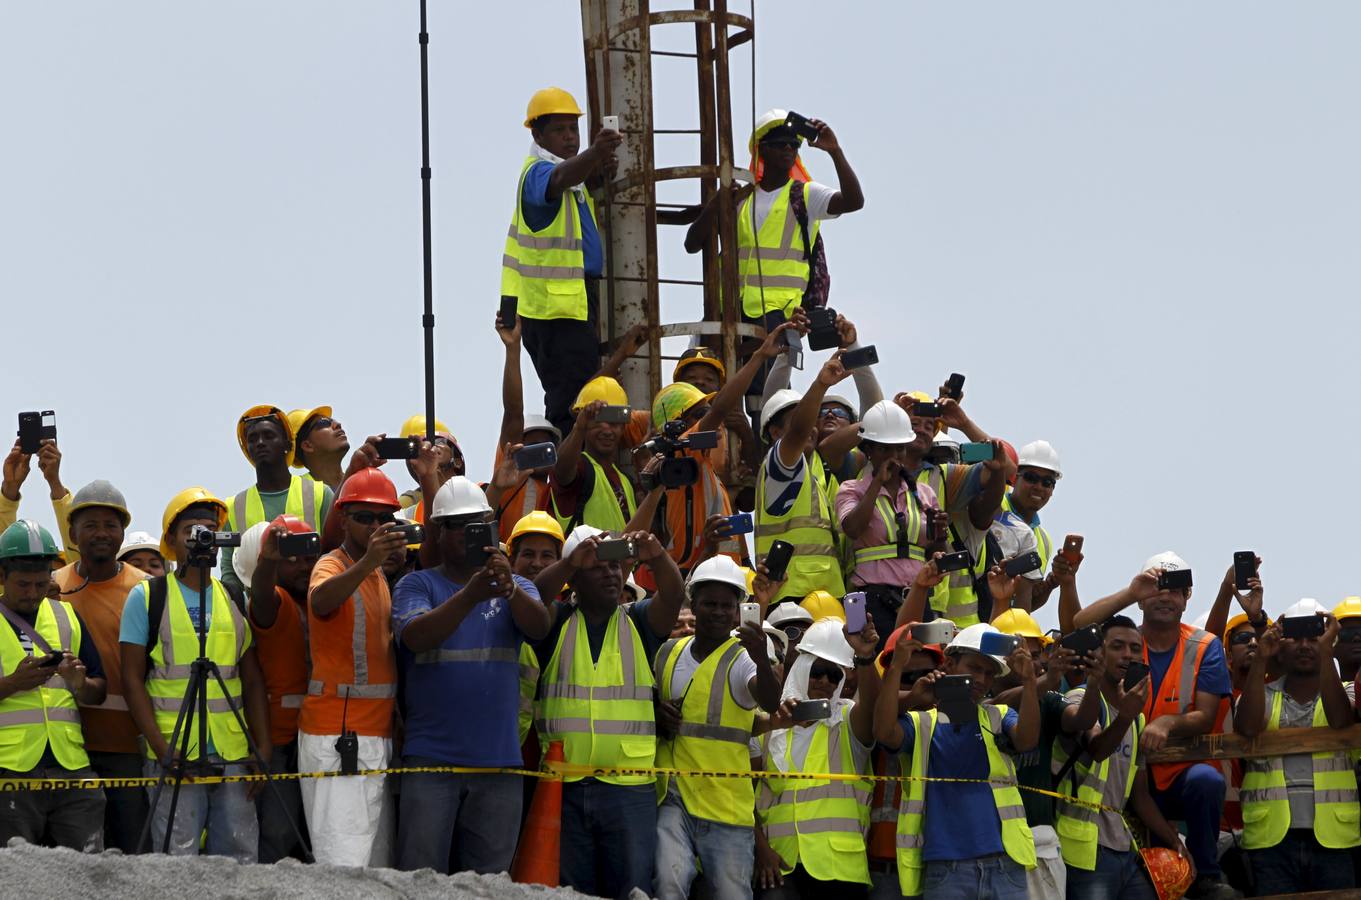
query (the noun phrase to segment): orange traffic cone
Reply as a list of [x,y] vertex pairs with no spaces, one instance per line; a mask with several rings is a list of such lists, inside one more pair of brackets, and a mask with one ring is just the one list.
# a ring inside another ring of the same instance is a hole
[[[518,883],[528,883],[559,887],[561,814],[562,806],[562,780],[556,777],[540,778],[535,789],[530,809],[525,821],[511,868],[511,879]],[[543,761],[549,763],[564,761],[563,742],[556,741],[551,743]]]

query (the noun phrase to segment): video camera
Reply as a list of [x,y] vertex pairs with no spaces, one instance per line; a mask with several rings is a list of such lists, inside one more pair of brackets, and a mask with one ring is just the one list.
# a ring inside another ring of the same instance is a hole
[[686,427],[683,421],[671,421],[664,425],[662,434],[643,444],[643,448],[650,454],[662,453],[665,457],[658,472],[654,474],[643,472],[642,481],[644,489],[649,491],[659,485],[667,489],[683,487],[697,483],[699,476],[699,462],[694,459],[677,455],[686,450],[706,450],[716,448],[718,444],[718,435],[716,431],[695,432],[683,438]]
[[217,549],[223,547],[238,548],[241,544],[241,534],[237,532],[219,532],[202,525],[196,525],[191,528],[186,544],[191,562],[198,560],[211,560],[215,558]]

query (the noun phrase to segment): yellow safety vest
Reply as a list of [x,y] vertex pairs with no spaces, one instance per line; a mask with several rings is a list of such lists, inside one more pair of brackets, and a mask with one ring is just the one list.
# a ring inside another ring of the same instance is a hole
[[[871,790],[869,779],[852,781],[788,779],[776,775],[762,780],[757,803],[758,818],[772,848],[781,856],[781,871],[788,875],[798,863],[816,880],[870,884],[865,836],[869,823]],[[770,764],[770,732],[762,738],[768,772],[802,771],[841,774],[856,773],[849,719],[849,706],[836,726],[814,723],[809,749],[801,766],[793,759],[793,730],[786,730],[782,769]]]
[[[518,314],[523,318],[588,320],[588,313],[584,263],[583,232],[579,216],[577,196],[572,190],[563,191],[557,215],[547,227],[537,232],[530,229],[524,220],[522,206],[524,180],[530,168],[541,160],[535,155],[525,159],[517,186],[514,212],[503,254],[501,295],[518,297]],[[588,212],[595,222],[594,201],[587,192],[586,199]]]
[[[1098,854],[1098,822],[1101,812],[1094,807],[1059,799],[1056,805],[1056,830],[1060,838],[1062,856],[1067,865],[1087,871],[1095,871]],[[1085,754],[1072,770],[1077,776],[1076,799],[1087,804],[1102,804],[1110,769],[1110,756],[1093,765],[1090,755]],[[1132,789],[1138,762],[1138,744],[1146,719],[1141,712],[1133,726],[1132,750],[1123,797],[1127,801]],[[1056,770],[1064,767],[1070,756],[1058,738],[1053,741],[1052,758]],[[1103,694],[1099,722],[1105,728],[1113,719],[1111,710]],[[1071,782],[1067,779],[1054,790],[1067,795],[1071,789]],[[1097,689],[1088,685],[1087,690]]]
[[[909,780],[904,790],[898,818],[897,837],[897,864],[901,891],[904,896],[914,896],[921,893],[924,864],[922,857],[924,844],[923,822],[925,814],[925,781],[932,736],[938,717],[937,710],[907,713],[913,719],[916,745],[911,755]],[[1028,869],[1036,867],[1036,857],[1033,836],[1027,823],[1012,759],[998,750],[993,734],[1000,733],[1007,708],[1003,706],[986,705],[978,707],[978,720],[989,763],[989,780],[1000,821],[1003,848],[1012,860]]]
[[[1040,574],[1048,572],[1053,550],[1052,540],[1045,529],[1037,521],[1032,524],[1028,523],[1036,540],[1038,552],[1041,558]],[[1020,517],[1016,511],[1011,501],[1011,495],[1009,491],[1003,499],[1002,508]]]
[[[0,768],[18,772],[27,772],[37,766],[49,744],[55,757],[64,769],[77,770],[89,767],[76,699],[53,667],[51,677],[35,689],[18,692],[0,700]],[[33,629],[48,647],[34,647],[32,654],[25,652],[17,636],[7,623],[0,622],[0,674],[12,674],[22,659],[29,655],[44,656],[62,649],[78,656],[81,647],[82,631],[70,602],[44,599],[39,607]]]
[[637,510],[637,501],[631,482],[613,463],[609,463],[614,469],[624,492],[627,505],[627,519],[604,469],[589,453],[583,452],[582,457],[592,466],[594,478],[590,495],[584,502],[578,494],[576,515],[566,516],[559,513],[555,497],[552,502],[554,516],[568,535],[578,524],[587,524],[608,532],[621,533]]
[[[1358,787],[1355,771],[1346,750],[1311,753],[1314,794],[1314,836],[1321,846],[1332,849],[1352,848],[1361,845],[1361,811],[1358,807]],[[1276,846],[1284,838],[1291,824],[1283,757],[1244,758],[1244,774],[1240,795],[1244,825],[1242,846],[1249,851]],[[1283,702],[1283,692],[1267,686],[1267,698],[1270,705],[1267,726],[1267,731],[1279,729]],[[1329,725],[1323,703],[1316,697],[1312,725],[1318,729]]]
[[[562,740],[566,762],[603,768],[641,768],[655,765],[657,744],[653,695],[653,677],[640,636],[623,608],[616,608],[608,623],[598,660],[593,661],[582,612],[574,611],[563,628],[544,673],[536,726],[543,745]],[[621,785],[650,784],[655,780],[651,775],[601,775],[597,780]],[[579,776],[564,780],[581,780]]]
[[[285,504],[285,513],[301,519],[314,531],[320,531],[321,508],[324,500],[324,492],[310,476],[292,475]],[[232,531],[243,531],[254,525],[267,519],[258,487],[253,485],[246,490],[236,494],[229,509],[228,528]]]
[[[809,265],[806,255],[816,241],[820,225],[815,219],[808,223],[808,246],[806,252],[796,215],[791,207],[790,192],[797,183],[791,179],[775,197],[757,233],[753,228],[754,194],[745,200],[739,210],[737,226],[739,275],[741,282],[743,312],[748,318],[759,319],[767,312],[783,312],[787,317],[790,308],[800,305],[809,281]],[[809,186],[803,183],[798,185],[803,192],[805,210],[808,206]]]
[[519,712],[518,719],[519,741],[523,745],[534,722],[534,713],[535,697],[540,674],[539,662],[533,648],[527,643],[522,643],[519,652]]
[[[240,760],[248,755],[248,743],[231,705],[243,712],[239,662],[246,648],[250,633],[244,618],[219,581],[212,579],[211,611],[206,640],[206,655],[216,664],[227,687],[226,696],[216,678],[209,678],[207,684],[208,732],[216,754],[226,761]],[[148,623],[148,627],[157,627],[160,635],[150,653],[151,667],[146,674],[146,686],[160,732],[168,742],[172,737],[178,714],[188,687],[192,661],[199,655],[198,632],[189,615],[178,578],[165,575],[167,590],[166,604],[159,623]],[[197,724],[189,728],[188,759],[200,758]],[[142,600],[149,605],[150,581]],[[155,757],[148,746],[148,758]]]
[[[886,528],[886,543],[879,545],[859,548],[854,551],[855,564],[898,558],[898,547],[899,533],[897,524],[895,503],[881,490],[875,501],[875,509]],[[924,561],[923,533],[924,523],[922,509],[909,491],[905,508],[903,512],[910,559]],[[868,474],[868,469],[860,474],[862,479]]]
[[[657,763],[658,767],[718,771],[750,770],[749,742],[756,711],[743,709],[732,697],[727,674],[743,649],[736,638],[731,638],[702,660],[681,698],[681,722],[676,737],[658,742]],[[754,786],[749,778],[680,777],[676,779],[680,796],[688,812],[695,817],[726,824],[751,827],[754,823]],[[682,652],[688,652],[693,635],[668,641],[656,655],[656,679],[662,700],[671,700],[671,677]],[[670,779],[661,775],[657,780],[659,802],[665,798]]]
[[763,463],[757,479],[756,513],[757,521],[755,530],[757,555],[763,560],[775,540],[782,540],[794,545],[794,555],[787,569],[787,581],[781,590],[782,596],[804,597],[816,590],[823,590],[838,598],[844,595],[845,588],[840,555],[837,548],[837,537],[840,532],[836,526],[832,505],[827,495],[824,466],[819,455],[814,453],[811,460],[805,460],[807,470],[799,492],[789,511],[782,516],[773,516],[767,512],[765,488],[769,455]]

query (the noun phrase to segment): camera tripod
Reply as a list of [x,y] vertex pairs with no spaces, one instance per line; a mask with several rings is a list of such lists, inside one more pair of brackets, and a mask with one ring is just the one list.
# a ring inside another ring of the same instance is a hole
[[[142,853],[149,849],[153,817],[168,781],[173,781],[170,805],[161,850],[168,855],[181,785],[186,777],[221,775],[221,771],[207,763],[205,757],[208,740],[208,688],[210,678],[215,680],[228,706],[247,740],[250,756],[265,779],[267,789],[272,791],[280,809],[286,816],[307,862],[313,862],[311,850],[296,821],[283,802],[275,779],[270,772],[269,761],[263,758],[237,703],[233,701],[219,667],[206,653],[206,624],[210,610],[208,586],[212,583],[211,570],[216,562],[215,548],[192,547],[187,565],[200,571],[198,630],[199,655],[190,665],[190,674],[169,742],[170,760],[158,760],[158,780],[151,797],[150,807],[137,847]],[[197,730],[198,760],[188,760],[191,729]],[[148,628],[157,628],[159,623],[149,623]],[[175,751],[178,746],[179,758],[175,760]],[[161,615],[170,615],[168,607]]]

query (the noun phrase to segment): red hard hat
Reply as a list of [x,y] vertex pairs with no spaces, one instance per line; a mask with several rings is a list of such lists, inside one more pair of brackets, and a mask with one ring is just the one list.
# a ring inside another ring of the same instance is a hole
[[396,510],[401,508],[394,485],[389,478],[376,468],[365,468],[344,481],[335,503],[336,508],[353,503],[365,503],[386,506]]
[[295,516],[287,514],[282,514],[270,522],[271,526],[279,526],[285,528],[289,533],[298,534],[310,533],[314,530],[306,524],[303,520]]
[[[998,439],[1003,451],[1010,460],[1014,469],[1019,465],[1019,459],[1017,451],[1012,444],[1007,441],[1002,439]],[[1014,475],[1008,480],[1008,484],[1015,485],[1015,476]]]
[[[913,625],[918,623],[910,622],[896,628],[891,634],[885,644],[885,648],[879,655],[876,662],[876,666],[881,676],[891,662],[895,646],[901,635]],[[939,644],[924,644],[922,649],[936,660],[937,667],[944,664],[944,655]]]
[[1140,852],[1158,896],[1160,900],[1180,900],[1192,883],[1193,879],[1190,863],[1175,851],[1167,848],[1156,847],[1142,849]]

